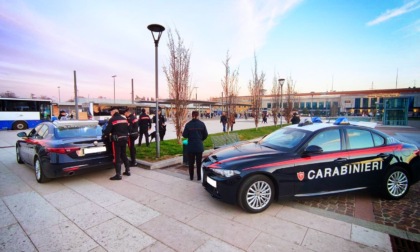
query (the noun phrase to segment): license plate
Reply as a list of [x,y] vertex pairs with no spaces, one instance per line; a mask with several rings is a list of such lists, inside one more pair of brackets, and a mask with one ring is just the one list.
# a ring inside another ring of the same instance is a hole
[[101,147],[97,147],[85,148],[84,150],[84,154],[88,154],[95,153],[104,152],[106,151],[106,147],[104,146],[99,146]]
[[206,180],[208,184],[215,188],[217,188],[217,182],[209,177],[207,177]]

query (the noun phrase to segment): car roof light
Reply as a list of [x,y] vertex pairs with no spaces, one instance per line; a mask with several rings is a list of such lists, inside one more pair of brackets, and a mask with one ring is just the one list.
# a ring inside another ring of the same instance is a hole
[[321,118],[317,117],[312,117],[311,121],[314,123],[322,123],[322,122]]
[[339,119],[338,117],[334,123],[334,125],[350,125],[350,124],[347,118],[345,117],[339,117]]
[[61,120],[57,120],[52,123],[56,126],[56,127],[61,129],[70,128],[74,128],[91,127],[95,127],[100,124],[99,123],[97,120],[67,120],[59,121]]

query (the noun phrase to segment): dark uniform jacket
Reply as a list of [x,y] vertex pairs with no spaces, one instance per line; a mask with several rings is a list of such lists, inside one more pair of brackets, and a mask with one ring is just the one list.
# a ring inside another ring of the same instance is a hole
[[[166,131],[166,126],[165,121],[166,123],[166,119],[161,113],[159,116],[159,131]],[[156,123],[156,116],[153,116],[153,123]]]
[[127,120],[129,124],[129,133],[132,134],[138,134],[138,121],[139,121],[136,116],[132,113],[127,117]]
[[141,113],[139,117],[139,124],[140,130],[147,130],[151,128],[151,120],[149,116],[145,113]]
[[193,119],[187,123],[185,127],[183,132],[183,136],[184,138],[188,138],[188,144],[187,148],[188,152],[203,152],[204,148],[203,141],[207,138],[208,134],[205,124],[201,121],[197,119]]
[[104,132],[104,135],[109,136],[109,134],[113,134],[111,135],[116,136],[119,137],[117,138],[128,137],[129,131],[129,127],[127,119],[118,113],[115,113],[109,120]]

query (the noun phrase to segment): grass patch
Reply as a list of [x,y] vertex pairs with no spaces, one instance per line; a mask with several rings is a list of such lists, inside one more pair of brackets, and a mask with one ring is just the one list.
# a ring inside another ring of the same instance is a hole
[[[178,144],[176,139],[160,141],[160,157],[158,160],[156,157],[156,143],[152,142],[149,147],[145,147],[147,146],[143,142],[141,147],[136,145],[136,158],[150,162],[154,162],[171,158],[178,156],[182,156],[183,152],[183,148],[182,144]],[[279,126],[265,126],[257,129],[253,128],[251,129],[237,130],[233,132],[238,134],[240,140],[242,141],[255,139],[261,137],[270,133],[280,128]],[[213,148],[213,144],[211,140],[210,136],[215,136],[222,135],[228,133],[217,133],[213,134],[210,134],[204,142],[204,148],[207,150]],[[129,156],[129,152],[127,148],[127,156]]]

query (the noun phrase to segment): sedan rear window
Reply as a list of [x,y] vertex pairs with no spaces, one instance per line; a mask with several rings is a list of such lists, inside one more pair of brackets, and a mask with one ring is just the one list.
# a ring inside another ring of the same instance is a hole
[[102,128],[99,126],[96,126],[92,127],[83,127],[63,128],[56,128],[55,131],[55,137],[59,139],[68,138],[97,138],[102,136]]

